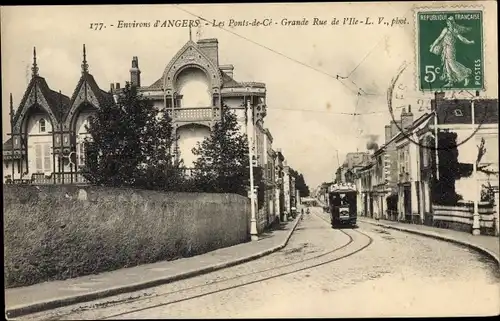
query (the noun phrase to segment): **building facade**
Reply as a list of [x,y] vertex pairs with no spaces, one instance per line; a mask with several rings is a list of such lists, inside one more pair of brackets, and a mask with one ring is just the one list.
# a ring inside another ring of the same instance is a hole
[[[26,180],[41,183],[82,182],[83,178],[77,171],[85,163],[85,138],[89,136],[85,129],[89,118],[101,104],[111,103],[123,89],[119,83],[113,83],[107,91],[100,88],[90,72],[84,45],[81,76],[71,97],[50,89],[48,83],[40,74],[35,51],[33,57],[32,78],[16,110],[11,97],[11,137],[3,145],[4,180]],[[159,110],[163,110],[172,118],[175,130],[179,138],[176,149],[186,168],[191,168],[196,158],[192,152],[193,147],[209,135],[211,128],[220,117],[221,108],[224,104],[237,114],[242,131],[246,133],[246,107],[252,108],[256,156],[260,159],[259,166],[266,166],[265,161],[268,153],[264,145],[269,132],[264,126],[266,94],[266,84],[255,82],[239,82],[234,79],[234,66],[221,64],[219,60],[219,47],[217,39],[203,39],[196,42],[190,40],[176,53],[161,72],[157,81],[150,85],[143,85],[138,57],[133,57],[130,72],[130,83]]]
[[[401,119],[386,126],[386,143],[373,153],[371,163],[359,170],[355,178],[361,194],[357,207],[361,207],[360,215],[376,218],[391,219],[389,207],[395,192],[396,198],[397,220],[463,230],[478,234],[498,234],[500,230],[499,222],[498,117],[498,100],[480,98],[478,93],[469,99],[445,98],[445,93],[437,92],[431,102],[431,112],[422,114],[418,119],[413,120],[410,107],[402,112]],[[391,195],[384,199],[380,196],[382,190]]]
[[285,202],[284,191],[284,163],[285,159],[280,149],[276,150],[275,163],[275,181],[276,185],[275,192],[275,212],[281,222],[284,220],[283,214],[284,215]]
[[434,115],[425,113],[412,123],[410,127],[396,137],[396,144],[398,159],[398,220],[417,223],[423,223],[431,210],[430,189],[432,178],[431,161],[429,157],[434,147],[429,140],[432,135],[429,128],[430,121],[434,119]]

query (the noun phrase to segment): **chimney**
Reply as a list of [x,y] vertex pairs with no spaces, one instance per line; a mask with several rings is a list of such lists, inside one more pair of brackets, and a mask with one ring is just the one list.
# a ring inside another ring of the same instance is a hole
[[391,136],[397,135],[401,130],[401,121],[392,121],[390,122],[391,130]]
[[409,128],[410,128],[413,123],[413,115],[411,111],[411,105],[408,106],[408,111],[407,113],[404,107],[401,114],[401,129],[405,130],[405,131]]
[[110,86],[110,91],[112,94],[115,90],[115,86],[114,83],[111,83]]
[[138,57],[136,56],[134,56],[132,60],[132,67],[130,70],[131,81],[131,85],[134,86],[140,87],[140,74],[141,72],[138,65]]
[[115,86],[116,90],[119,90],[120,88],[120,83],[117,82]]
[[214,64],[218,67],[219,66],[218,55],[218,40],[216,39],[202,39],[197,42],[197,44],[199,48],[208,58],[212,60]]
[[385,128],[385,143],[386,143],[393,137],[391,127],[391,125],[386,125]]
[[439,106],[445,99],[445,93],[443,92],[437,92],[436,90],[435,94],[435,98],[431,100],[431,112],[433,112],[436,110],[436,106]]
[[232,78],[234,77],[234,66],[232,65],[223,65],[219,68],[225,73]]

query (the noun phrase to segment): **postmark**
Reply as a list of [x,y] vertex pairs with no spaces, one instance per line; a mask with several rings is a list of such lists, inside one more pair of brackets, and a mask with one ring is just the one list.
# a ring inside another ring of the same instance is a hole
[[[391,82],[387,92],[387,102],[391,118],[402,135],[411,142],[421,147],[433,150],[447,150],[455,148],[469,141],[479,130],[488,117],[490,110],[482,107],[480,112],[474,111],[472,107],[478,108],[477,101],[482,100],[476,94],[468,90],[447,92],[437,89],[426,92],[418,98],[415,96],[411,96],[411,92],[401,79],[405,72],[409,72],[412,66],[411,63],[404,62],[400,67]],[[449,146],[437,146],[433,144],[422,143],[414,139],[411,134],[400,126],[396,117],[396,112],[399,109],[397,101],[403,99],[408,94],[409,98],[405,101],[414,101],[416,107],[420,113],[419,117],[414,117],[414,123],[421,117],[430,117],[431,124],[435,121],[431,118],[437,118],[438,127],[449,124],[467,125],[471,125],[471,133],[462,140],[455,143]],[[437,93],[443,98],[440,102],[436,102],[434,95]],[[479,117],[480,123],[476,120],[472,124],[472,113]],[[433,103],[435,108],[430,108]]]
[[430,91],[438,89],[443,91],[464,90],[485,90],[484,63],[483,11],[478,8],[457,8],[445,9],[423,8],[415,10],[416,60],[417,68],[416,72],[418,88],[421,91]]
[[[486,45],[484,41],[483,28],[484,8],[478,5],[470,6],[452,4],[445,7],[439,6],[419,7],[414,8],[414,64],[405,62],[400,68],[390,83],[387,94],[388,106],[392,120],[396,122],[399,131],[410,141],[424,148],[435,150],[454,148],[467,142],[476,134],[484,123],[474,120],[475,126],[471,126],[471,134],[449,147],[441,147],[425,145],[416,141],[402,129],[396,121],[395,112],[401,107],[400,98],[407,94],[417,96],[412,103],[421,115],[425,113],[434,115],[439,126],[450,122],[452,118],[457,121],[457,117],[462,117],[458,122],[465,125],[472,124],[472,101],[482,100],[475,93],[485,91],[487,86],[484,72],[485,60],[484,54]],[[413,89],[401,79],[404,74],[410,72],[413,68]],[[442,104],[438,103],[432,108],[436,92],[440,92],[443,98]],[[477,110],[475,114],[482,120],[486,119],[489,111],[484,107],[478,116]]]

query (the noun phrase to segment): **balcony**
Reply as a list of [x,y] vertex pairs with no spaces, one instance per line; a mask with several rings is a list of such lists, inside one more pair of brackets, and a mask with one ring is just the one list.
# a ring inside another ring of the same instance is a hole
[[195,107],[193,108],[184,108],[168,109],[167,114],[175,121],[185,122],[198,121],[209,121],[215,118],[216,119],[220,117],[220,111],[218,107]]

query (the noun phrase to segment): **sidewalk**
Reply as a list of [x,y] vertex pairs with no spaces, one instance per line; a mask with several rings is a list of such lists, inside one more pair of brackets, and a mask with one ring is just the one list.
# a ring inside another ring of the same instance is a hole
[[468,247],[473,248],[482,252],[493,258],[496,262],[500,264],[500,241],[499,237],[480,235],[475,236],[469,233],[447,229],[428,226],[424,225],[403,223],[385,220],[379,220],[363,217],[358,217],[358,221],[393,229],[411,233],[418,234],[435,238],[464,245]]
[[101,298],[139,290],[192,277],[239,264],[258,258],[279,250],[286,246],[301,217],[299,214],[294,221],[283,223],[276,229],[267,233],[263,233],[258,241],[244,243],[229,247],[220,249],[197,256],[170,261],[165,261],[128,268],[61,281],[52,281],[25,287],[5,289],[5,295],[6,315],[10,318],[78,303],[95,300]]

